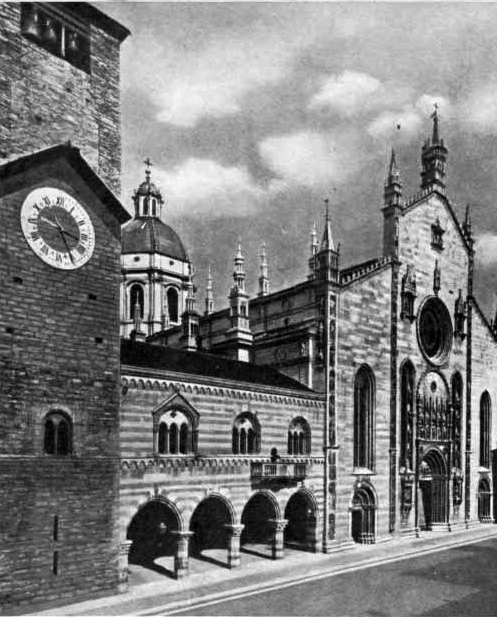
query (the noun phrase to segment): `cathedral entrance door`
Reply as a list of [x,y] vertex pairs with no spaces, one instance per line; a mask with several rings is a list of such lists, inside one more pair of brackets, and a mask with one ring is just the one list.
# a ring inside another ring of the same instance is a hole
[[423,458],[420,467],[419,487],[421,495],[421,526],[427,530],[431,530],[435,524],[447,523],[447,480],[446,465],[443,457],[438,450],[430,450]]

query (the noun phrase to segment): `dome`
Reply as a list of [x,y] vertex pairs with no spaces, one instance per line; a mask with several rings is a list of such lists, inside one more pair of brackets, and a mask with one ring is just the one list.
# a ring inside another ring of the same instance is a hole
[[149,195],[154,196],[161,200],[162,200],[162,196],[158,187],[147,179],[141,183],[136,191],[136,195]]
[[177,233],[169,226],[164,223],[157,217],[141,217],[133,219],[122,228],[122,254],[139,253],[159,253],[178,260],[185,261],[189,261],[186,250]]

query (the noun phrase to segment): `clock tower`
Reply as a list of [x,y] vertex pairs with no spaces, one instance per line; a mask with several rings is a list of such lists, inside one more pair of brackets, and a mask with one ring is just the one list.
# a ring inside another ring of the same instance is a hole
[[119,586],[119,548],[116,527],[118,496],[119,381],[120,377],[119,330],[120,229],[130,216],[81,156],[78,149],[64,144],[21,158],[0,167],[0,276],[3,286],[0,303],[0,533],[2,550],[0,604],[7,612],[55,597],[60,602],[116,590]]

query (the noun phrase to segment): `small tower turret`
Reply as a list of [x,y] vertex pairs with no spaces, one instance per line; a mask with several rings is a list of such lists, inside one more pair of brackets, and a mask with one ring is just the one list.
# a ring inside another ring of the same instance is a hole
[[268,264],[267,266],[266,252],[265,241],[261,247],[260,260],[259,290],[258,297],[268,295],[269,291]]
[[195,288],[193,282],[193,270],[190,265],[188,279],[185,285],[187,290],[185,305],[186,308],[181,317],[182,326],[181,347],[190,351],[193,351],[197,349],[197,339],[199,332],[199,316],[195,309]]
[[402,197],[402,187],[399,168],[398,169],[394,150],[392,148],[388,175],[384,187],[384,203],[385,207],[394,206],[400,206]]
[[315,261],[315,257],[318,250],[318,237],[316,225],[315,220],[311,232],[310,256],[309,261],[309,274],[308,278],[313,279],[315,275],[315,270],[316,266]]
[[253,338],[250,328],[249,317],[249,297],[245,289],[245,280],[244,259],[241,248],[241,239],[239,239],[237,251],[234,260],[234,270],[233,277],[235,283],[232,288],[229,295],[230,307],[230,318],[231,326],[226,333],[226,348],[229,354],[235,359],[245,361],[249,361]]
[[339,252],[335,247],[332,234],[331,223],[329,212],[329,200],[325,199],[326,207],[325,224],[321,244],[318,251],[315,256],[315,272],[321,279],[334,282],[338,282],[338,268]]
[[438,105],[435,102],[435,110],[432,115],[433,123],[432,136],[431,140],[426,140],[422,148],[421,161],[422,165],[421,178],[421,189],[425,190],[437,190],[443,193],[445,192],[445,166],[448,151],[439,135]]
[[207,282],[206,287],[205,308],[204,315],[208,315],[212,313],[214,309],[213,291],[212,280],[211,268],[209,264],[208,271]]
[[384,187],[384,202],[383,213],[384,217],[383,238],[383,256],[397,256],[398,250],[398,221],[402,208],[402,188],[400,172],[398,167],[394,150],[392,148],[388,173]]

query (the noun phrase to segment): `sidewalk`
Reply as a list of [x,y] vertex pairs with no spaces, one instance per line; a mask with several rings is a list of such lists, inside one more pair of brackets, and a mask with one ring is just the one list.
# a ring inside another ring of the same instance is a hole
[[213,566],[209,571],[190,575],[181,580],[166,578],[161,581],[139,585],[131,588],[129,593],[110,596],[35,613],[40,616],[111,615],[144,615],[170,612],[205,602],[224,599],[242,594],[257,593],[268,589],[301,582],[305,580],[337,575],[344,572],[368,567],[484,540],[497,536],[497,525],[479,525],[468,530],[425,532],[418,538],[396,538],[377,545],[355,545],[350,550],[329,554],[314,554],[303,552],[295,552],[281,560],[275,561],[261,559],[231,570]]

